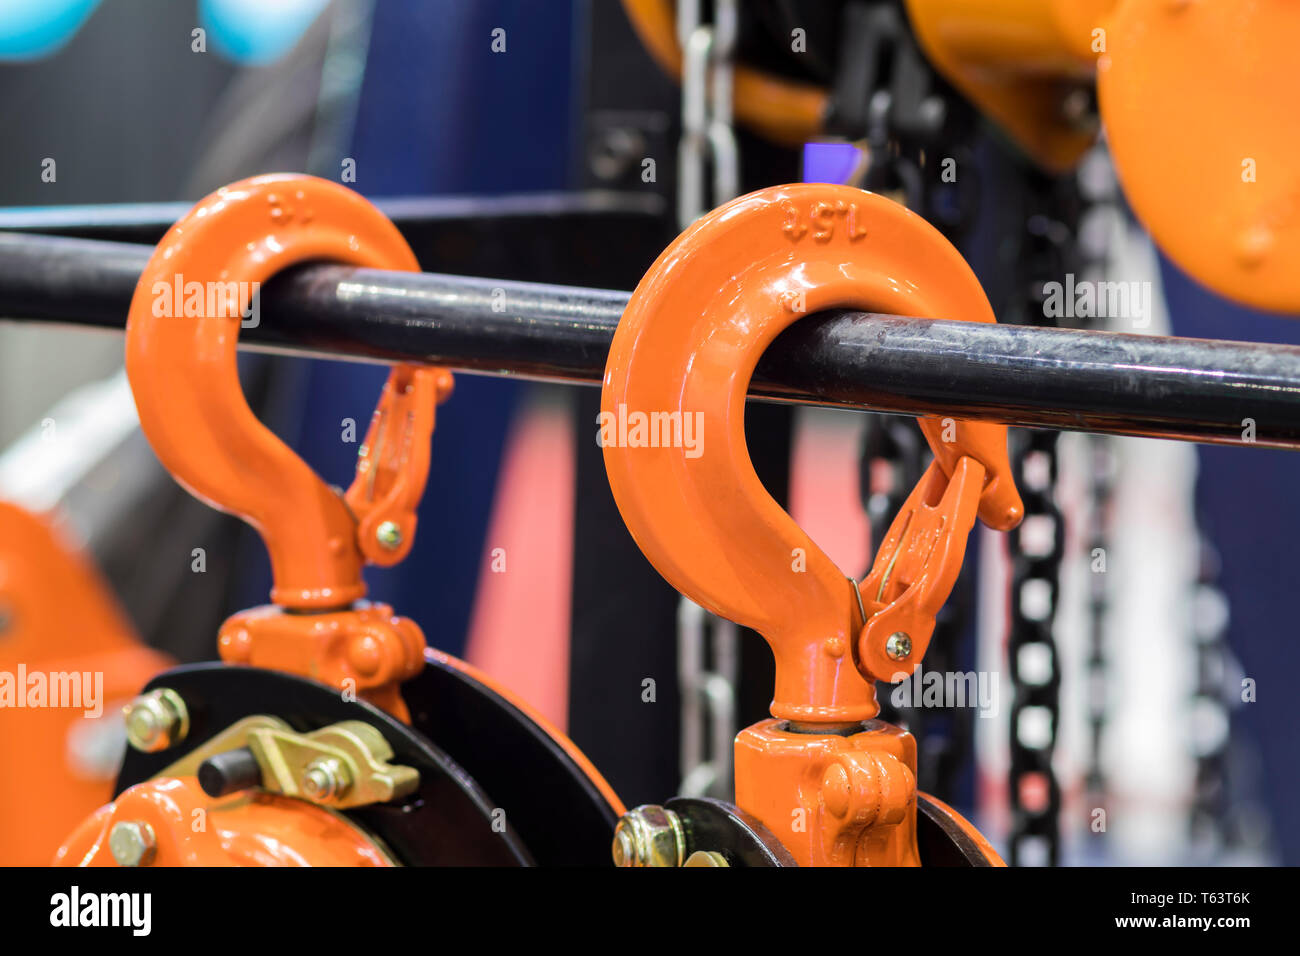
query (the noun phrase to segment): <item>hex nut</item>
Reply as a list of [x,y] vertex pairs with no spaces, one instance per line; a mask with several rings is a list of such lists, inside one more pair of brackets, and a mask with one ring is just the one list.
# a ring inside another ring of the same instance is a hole
[[179,694],[169,688],[158,688],[136,698],[123,709],[128,741],[132,748],[138,751],[149,753],[165,750],[183,741],[188,734],[190,721],[187,708]]
[[114,859],[120,866],[127,867],[148,866],[156,856],[157,840],[153,828],[145,821],[122,821],[114,824],[110,831],[109,848]]
[[620,820],[616,828],[612,852],[615,865],[625,867],[678,867],[682,865],[685,847],[685,839],[680,820],[674,812],[657,805],[644,805],[627,812]]

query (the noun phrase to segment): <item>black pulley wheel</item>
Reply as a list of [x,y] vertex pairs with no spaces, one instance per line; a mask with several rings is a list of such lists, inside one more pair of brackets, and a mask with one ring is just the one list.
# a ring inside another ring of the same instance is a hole
[[685,845],[684,860],[697,851],[721,853],[730,867],[798,866],[793,857],[780,841],[759,821],[730,803],[708,798],[679,798],[669,800],[665,807],[675,813],[681,821]]
[[[763,824],[731,804],[718,800],[698,798],[675,798],[666,804],[681,820],[686,845],[684,858],[697,851],[719,852],[732,867],[797,866],[790,853]],[[921,792],[917,802],[918,847],[922,866],[953,867],[985,867],[999,864],[982,839],[977,839],[944,805]]]
[[593,776],[564,746],[526,713],[487,684],[434,653],[428,653],[423,672],[403,685],[403,695],[411,712],[412,726],[448,754],[500,803],[508,824],[522,839],[539,866],[612,866],[611,845],[622,807],[611,803],[608,785]]
[[918,846],[923,866],[942,867],[985,867],[1002,865],[1000,859],[990,855],[992,851],[973,829],[963,820],[956,819],[943,804],[924,793],[919,793],[917,804]]

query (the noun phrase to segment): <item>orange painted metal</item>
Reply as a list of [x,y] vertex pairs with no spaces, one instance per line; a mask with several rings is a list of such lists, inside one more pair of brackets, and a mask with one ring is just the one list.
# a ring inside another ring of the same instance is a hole
[[1099,63],[1099,102],[1118,176],[1138,218],[1175,263],[1215,292],[1253,307],[1300,314],[1300,110],[1300,76],[1295,67],[1295,46],[1300,34],[1300,6],[1290,0],[1219,3],[1185,0],[1121,0],[1107,23],[1108,53]]
[[[1083,99],[1096,84],[1102,124],[1126,197],[1161,249],[1186,272],[1219,294],[1251,307],[1300,314],[1300,285],[1292,280],[1300,269],[1300,178],[1292,158],[1300,151],[1300,125],[1293,110],[1300,84],[1292,65],[1294,38],[1300,35],[1300,9],[1290,0],[1257,0],[1238,4],[1183,0],[906,0],[905,6],[917,41],[933,66],[1005,132],[1034,162],[1055,173],[1071,170],[1097,139],[1098,129]],[[796,145],[819,134],[828,105],[825,90],[737,66],[734,90],[736,117],[779,142]],[[623,0],[629,19],[652,56],[670,75],[680,78],[683,59],[675,30],[672,0]]]
[[1056,172],[1070,169],[1096,139],[1096,130],[1080,126],[1067,112],[1067,96],[1092,85],[1103,37],[1093,33],[1104,28],[1104,16],[1121,0],[960,0],[906,0],[907,11],[917,40],[935,68],[988,115],[1035,161]]
[[[980,0],[906,0],[907,11],[919,43],[937,69],[1006,131],[1031,157],[1050,169],[1068,170],[1096,139],[1096,130],[1081,127],[1067,115],[1066,98],[1073,88],[1090,86],[1097,62],[1092,31],[1100,26],[1100,17],[1119,0]],[[738,119],[776,142],[796,146],[821,134],[828,109],[828,93],[822,88],[739,65],[735,68],[734,109]],[[624,9],[643,44],[663,70],[678,80],[682,72],[682,54],[676,31],[673,0],[623,0]]]
[[[398,364],[387,379],[359,456],[355,478],[344,498],[357,524],[355,537],[366,561],[383,567],[396,565],[410,553],[416,531],[416,511],[426,483],[430,462],[430,438],[434,428],[434,408],[452,394],[453,380],[449,371]],[[378,531],[386,521],[398,528],[397,544],[382,545]]]
[[[733,87],[733,109],[738,120],[776,142],[788,145],[799,145],[818,134],[822,127],[828,103],[827,91],[814,86],[737,64],[734,70]],[[679,82],[683,68],[683,56],[676,32],[674,0],[623,0],[624,9],[641,42],[663,70]]]
[[[352,607],[364,594],[363,563],[393,564],[409,551],[415,530],[415,508],[425,485],[436,404],[451,390],[451,374],[441,369],[398,365],[390,375],[360,455],[356,477],[345,497],[335,492],[254,416],[243,395],[235,366],[238,333],[258,287],[278,271],[303,261],[322,260],[403,271],[418,271],[417,261],[396,228],[366,200],[339,184],[296,174],[276,174],[239,181],[208,196],[172,227],[159,244],[138,283],[127,325],[126,367],[144,431],[162,462],[188,490],[214,507],[238,515],[259,530],[270,553],[274,577],[273,608],[256,609],[234,617],[222,630],[221,649],[228,660],[268,664],[355,689],[404,720],[407,714],[394,685],[419,670],[423,637],[414,623],[393,617],[388,607]],[[397,532],[380,541],[378,530],[387,521]]]
[[[853,585],[765,491],[749,463],[742,430],[744,397],[756,362],[775,335],[805,314],[840,307],[905,315],[989,322],[994,318],[978,281],[954,248],[925,221],[888,199],[845,186],[802,184],[770,188],[733,201],[700,220],[668,247],[638,284],[614,338],[603,383],[602,418],[613,429],[632,415],[691,416],[701,424],[702,454],[683,447],[631,447],[606,444],[604,455],[612,488],[625,522],[641,548],[669,582],[711,611],[760,631],[772,643],[777,668],[773,716],[800,721],[856,721],[875,716],[874,693],[855,666],[857,635],[863,623]],[[1017,523],[1024,510],[1012,481],[1002,426],[928,418],[921,423],[945,476],[961,478],[953,517],[963,516],[972,498],[985,522],[1003,530]],[[948,578],[967,530],[948,523],[938,536],[942,568],[913,576],[913,589],[894,604],[920,636],[928,592]],[[956,467],[966,457],[986,471],[981,481]]]
[[387,604],[374,603],[342,611],[289,615],[276,606],[263,606],[234,614],[220,627],[217,646],[223,661],[303,675],[332,686],[360,691],[366,699],[407,723],[410,715],[399,693],[399,685],[422,670],[425,639],[420,627],[409,619],[396,616]]
[[1293,64],[1295,38],[1300,35],[1300,8],[1288,0],[1225,4],[1195,0],[985,0],[907,0],[907,10],[919,42],[938,70],[994,120],[1038,163],[1057,172],[1071,168],[1095,139],[1095,130],[1080,127],[1063,108],[1067,96],[1096,84],[1102,124],[1127,199],[1160,248],[1184,270],[1217,293],[1252,307],[1300,314],[1300,178],[1293,159],[1300,150],[1300,127],[1294,107],[1300,86]]
[[342,816],[306,802],[256,790],[218,799],[207,797],[193,777],[157,777],[134,786],[84,820],[58,848],[53,865],[111,867],[120,865],[109,850],[109,836],[115,824],[127,822],[147,824],[156,839],[154,854],[145,865],[169,867],[182,866],[342,866],[383,867],[395,865],[367,835]]
[[168,657],[143,645],[95,569],[60,537],[48,519],[0,501],[0,695],[0,865],[41,865],[71,827],[110,796],[126,737],[120,708],[155,674],[172,664]]
[[[647,557],[674,586],[710,611],[761,632],[772,647],[777,669],[772,715],[790,726],[758,725],[737,741],[737,801],[780,835],[792,835],[791,809],[813,810],[828,760],[863,761],[852,778],[850,800],[873,800],[864,781],[875,780],[878,796],[914,792],[915,745],[897,732],[850,732],[854,725],[877,715],[874,679],[897,679],[915,669],[961,562],[966,537],[976,514],[996,529],[1013,527],[1024,512],[1007,460],[1004,427],[934,418],[920,422],[937,459],[888,536],[862,594],[767,493],[752,468],[744,441],[743,410],[750,379],[761,354],[778,333],[806,314],[836,307],[990,323],[994,318],[980,285],[958,252],[930,224],[888,199],[843,185],[805,184],[775,187],[734,200],[698,221],[663,252],[635,290],[614,338],[606,370],[600,423],[607,473],[624,522]],[[902,802],[905,826],[890,826],[884,845],[873,842],[884,830],[868,827],[850,853],[823,832],[790,849],[801,862],[911,862],[915,856],[914,803]],[[880,661],[881,642],[897,629],[912,635],[915,650],[904,662]],[[888,634],[871,625],[873,617],[887,623]]]
[[[418,271],[417,262],[396,228],[364,198],[340,185],[301,175],[271,175],[245,180],[220,189],[195,205],[162,239],[139,281],[127,324],[126,364],[142,427],[163,464],[191,492],[214,507],[236,514],[260,530],[270,552],[275,579],[274,602],[300,611],[339,608],[365,595],[360,573],[364,558],[350,506],[256,418],[244,398],[236,370],[236,349],[241,320],[255,289],[281,269],[313,259],[404,271]],[[433,381],[446,374],[432,369],[396,369],[385,388],[385,398],[415,387],[423,401],[398,409],[414,419],[403,430],[406,440],[388,443],[390,456],[411,452],[412,477],[389,507],[402,520],[421,490],[429,459],[423,454],[433,427]],[[172,315],[176,288],[184,298],[195,288],[203,297],[190,314]],[[387,458],[357,480],[392,469]]]
[[[866,678],[896,682],[910,675],[923,657],[931,638],[936,616],[954,586],[963,561],[966,537],[973,526],[985,473],[984,465],[972,457],[961,457],[948,476],[938,460],[931,464],[896,516],[881,543],[870,571],[859,586],[866,618],[856,646],[858,668]],[[907,634],[912,651],[905,661],[894,660],[887,651],[887,640],[896,633]]]
[[797,733],[789,731],[781,721],[767,720],[740,732],[735,743],[736,805],[762,820],[802,866],[920,866],[916,830],[916,741],[911,735],[892,725],[874,721],[852,735]]

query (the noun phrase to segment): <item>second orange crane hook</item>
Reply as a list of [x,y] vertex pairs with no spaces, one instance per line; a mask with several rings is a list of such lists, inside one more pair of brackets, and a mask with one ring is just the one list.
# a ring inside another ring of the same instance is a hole
[[991,323],[993,314],[977,280],[957,251],[927,222],[885,198],[845,186],[803,184],[770,188],[732,201],[696,222],[659,257],[634,292],[613,339],[602,392],[601,433],[607,471],[620,513],[642,551],[672,585],[714,613],[759,631],[771,646],[777,668],[771,719],[743,731],[736,739],[736,803],[771,829],[801,865],[910,864],[918,862],[915,740],[907,733],[877,721],[876,680],[900,680],[919,665],[939,610],[955,580],[976,513],[995,529],[1015,526],[1024,511],[1008,465],[1005,427],[936,417],[920,421],[936,458],[881,545],[875,566],[861,586],[847,578],[764,489],[750,461],[744,435],[744,406],[752,374],[762,353],[780,332],[806,314],[840,308]]
[[360,570],[365,563],[392,564],[408,553],[415,530],[415,511],[426,482],[436,404],[450,393],[453,380],[444,369],[402,365],[393,368],[360,453],[356,478],[346,495],[339,494],[254,416],[243,394],[235,362],[240,325],[258,319],[254,300],[261,284],[288,266],[317,260],[416,272],[419,263],[394,225],[360,195],[338,184],[298,174],[275,174],[239,181],[204,198],[163,237],[139,280],[127,324],[126,366],[143,430],[161,461],[183,486],[210,505],[241,517],[259,531],[272,557],[274,606],[237,614],[222,629],[219,646],[226,661],[284,669],[355,690],[402,717],[406,712],[395,686],[422,667],[424,640],[418,626],[382,605],[353,606],[366,593]]

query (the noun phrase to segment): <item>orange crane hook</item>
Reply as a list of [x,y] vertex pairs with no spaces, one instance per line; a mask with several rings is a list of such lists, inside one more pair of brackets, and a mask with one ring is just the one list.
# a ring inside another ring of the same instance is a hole
[[[622,517],[644,552],[671,584],[714,612],[757,630],[769,639],[778,663],[773,716],[806,721],[862,720],[875,715],[874,696],[853,668],[863,613],[843,574],[764,490],[750,463],[743,436],[743,406],[754,367],[772,338],[803,315],[835,307],[992,323],[994,317],[978,281],[954,248],[922,219],[888,199],[850,187],[804,183],[766,189],[726,204],[688,229],[656,261],[631,297],[612,344],[604,381],[601,415],[696,416],[705,428],[699,455],[680,446],[634,447],[605,442],[606,467]],[[927,417],[920,422],[937,460],[906,512],[918,516],[909,545],[900,526],[891,537],[900,556],[889,575],[872,573],[863,601],[901,630],[906,623],[918,662],[929,634],[924,616],[937,610],[950,589],[976,509],[988,525],[1004,530],[1016,524],[1024,510],[1011,477],[1003,426]],[[862,667],[880,679],[893,676],[877,659],[872,628]]]
[[161,461],[184,487],[212,506],[241,517],[259,531],[271,555],[274,605],[233,616],[222,628],[218,646],[225,661],[284,669],[358,691],[400,717],[407,713],[395,686],[422,666],[424,639],[418,627],[382,605],[353,606],[366,592],[360,572],[364,563],[393,564],[409,553],[415,529],[415,510],[426,483],[436,404],[451,392],[452,376],[444,369],[399,365],[390,374],[360,453],[356,479],[342,497],[256,418],[244,397],[237,374],[236,349],[241,323],[256,319],[256,294],[261,284],[283,268],[314,259],[364,266],[418,272],[417,260],[396,228],[364,198],[339,184],[298,174],[272,174],[236,182],[204,198],[163,237],[139,280],[127,323],[126,366],[144,432]]
[[[780,836],[801,863],[853,861],[851,832],[876,816],[853,810],[859,804],[893,808],[877,816],[885,825],[912,821],[864,855],[877,862],[915,862],[915,741],[894,727],[862,724],[878,714],[874,679],[899,680],[918,666],[940,608],[960,569],[966,538],[977,512],[989,526],[1007,530],[1024,514],[1006,453],[1006,427],[934,417],[920,420],[936,459],[882,544],[880,557],[859,591],[764,489],[751,464],[744,439],[743,410],[752,373],[767,344],[802,315],[837,308],[982,322],[995,321],[979,283],[958,252],[926,221],[886,198],[841,185],[802,184],[770,188],[736,199],[699,220],[667,248],[637,286],[615,334],[603,384],[601,422],[607,472],[623,520],[648,559],[677,589],[715,613],[761,632],[771,646],[777,666],[771,721],[741,733],[736,746],[736,802]],[[790,808],[805,804],[825,825],[792,828]]]

